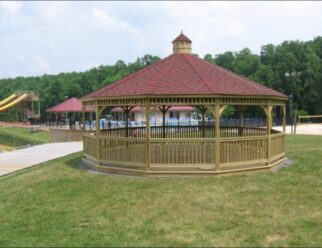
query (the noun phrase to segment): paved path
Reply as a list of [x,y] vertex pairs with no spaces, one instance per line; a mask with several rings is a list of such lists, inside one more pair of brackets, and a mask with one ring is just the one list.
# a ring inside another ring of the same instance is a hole
[[53,143],[38,145],[31,147],[10,152],[0,154],[0,176],[1,176],[23,169],[30,167],[37,164],[41,163],[61,157],[77,152],[82,151],[83,147],[82,142],[66,142],[64,143]]
[[[322,124],[300,124],[296,126],[296,134],[317,135],[322,135]],[[291,133],[291,126],[286,126],[286,133],[289,134]],[[277,129],[275,130],[282,131],[283,130],[281,126],[276,126],[278,127],[273,127],[273,129]]]

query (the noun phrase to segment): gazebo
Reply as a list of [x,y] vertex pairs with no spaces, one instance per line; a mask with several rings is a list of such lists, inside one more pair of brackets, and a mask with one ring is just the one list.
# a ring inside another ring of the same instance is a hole
[[[89,113],[93,113],[95,109],[91,106],[83,107],[83,106],[82,102],[78,99],[74,97],[72,97],[52,107],[47,109],[46,112],[49,113],[55,114],[55,118],[56,126],[58,125],[58,116],[59,114],[63,114],[65,118],[65,124],[67,124],[69,119],[68,120],[68,115],[70,114],[74,115],[72,119],[76,119],[76,115],[83,115],[83,118],[85,118],[85,114],[88,112]],[[70,125],[73,123],[69,123]]]
[[[251,80],[203,60],[191,53],[191,40],[181,33],[173,42],[173,54],[158,62],[124,78],[89,94],[81,99],[85,106],[94,106],[96,113],[96,134],[84,134],[84,153],[83,162],[96,170],[113,173],[141,175],[147,176],[166,175],[214,175],[237,172],[247,172],[257,170],[269,170],[279,165],[286,159],[285,150],[285,134],[286,96]],[[172,126],[167,126],[163,120],[163,126],[154,126],[150,124],[151,109],[158,107],[164,116],[171,106],[191,106],[199,109],[202,114],[202,120],[199,125],[190,126],[186,125]],[[143,127],[129,127],[127,120],[125,127],[112,129],[101,130],[99,124],[100,115],[104,109],[120,107],[128,118],[133,108],[138,107],[144,109],[146,122]],[[266,127],[248,127],[244,125],[244,114],[246,109],[251,106],[257,106],[262,109],[266,117]],[[221,115],[228,106],[233,106],[237,111],[240,117],[239,125],[227,126],[221,124]],[[283,118],[283,132],[272,129],[272,112],[275,107],[279,108]],[[205,114],[208,109],[214,117],[211,125],[205,125]]]

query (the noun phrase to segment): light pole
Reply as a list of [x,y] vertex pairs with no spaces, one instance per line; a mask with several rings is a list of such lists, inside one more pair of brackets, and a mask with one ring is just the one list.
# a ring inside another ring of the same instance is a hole
[[[294,123],[293,110],[293,95],[291,94],[289,95],[290,101],[290,110],[291,126],[291,134],[295,133],[295,129],[293,130]],[[301,74],[301,72],[295,71],[291,72],[287,72],[285,73],[285,77],[290,79],[290,80],[298,78]],[[295,81],[292,82],[291,80],[292,85],[291,89],[291,93],[294,88]]]

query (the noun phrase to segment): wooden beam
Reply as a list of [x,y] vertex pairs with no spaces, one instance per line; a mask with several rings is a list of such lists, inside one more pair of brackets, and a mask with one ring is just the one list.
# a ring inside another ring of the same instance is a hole
[[267,151],[267,155],[268,165],[272,164],[271,163],[271,138],[272,120],[272,112],[273,106],[270,104],[266,106],[266,111],[265,111],[267,115],[266,118],[267,132],[268,140]]
[[148,99],[146,102],[145,112],[146,120],[146,152],[145,150],[146,155],[145,156],[146,160],[146,164],[145,166],[146,170],[150,170],[151,162],[151,158],[150,143],[150,139],[151,135],[150,130],[150,117],[151,115],[150,102]]
[[218,101],[217,101],[215,106],[214,107],[215,128],[215,170],[219,170],[220,166],[220,106]]
[[244,122],[244,116],[245,106],[237,106],[236,108],[238,113],[239,113],[240,120],[240,124],[238,130],[239,137],[240,136],[242,137],[243,136]]
[[165,138],[166,136],[165,124],[165,120],[166,112],[173,106],[168,106],[162,105],[162,107],[158,107],[162,114],[162,137]]
[[202,130],[202,137],[205,138],[205,114],[207,110],[207,107],[206,107],[202,105],[195,107],[200,110],[199,111],[201,112],[202,124],[201,122]]
[[129,115],[130,111],[135,107],[133,106],[122,106],[121,108],[123,111],[125,115],[125,136],[127,137],[129,136],[128,131],[128,123]]
[[96,106],[95,108],[96,114],[96,140],[97,150],[96,148],[97,154],[97,162],[99,165],[100,161],[101,153],[100,149],[101,151],[100,142],[100,112],[101,108],[100,106]]
[[86,131],[86,115],[85,117],[86,112],[86,108],[84,105],[82,108],[82,123],[83,125],[82,130],[85,131]]

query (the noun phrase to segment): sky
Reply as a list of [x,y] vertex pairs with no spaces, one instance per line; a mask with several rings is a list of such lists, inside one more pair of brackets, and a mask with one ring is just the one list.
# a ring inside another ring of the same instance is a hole
[[153,2],[144,1],[136,2],[83,2],[70,1],[48,2],[39,1],[31,2],[0,1],[0,78],[4,78],[20,76],[36,76],[46,74],[57,74],[61,72],[84,71],[97,66],[114,64],[118,60],[133,62],[139,57],[149,54],[164,58],[172,53],[172,40],[183,31],[192,41],[192,51],[202,57],[208,53],[213,55],[229,51],[238,51],[246,47],[250,48],[254,53],[259,53],[261,46],[270,43],[279,44],[285,40],[309,40],[322,35],[322,2],[293,2],[289,1],[281,2],[276,1],[258,2],[233,1],[223,2],[218,1],[206,2],[183,2],[179,1]]

